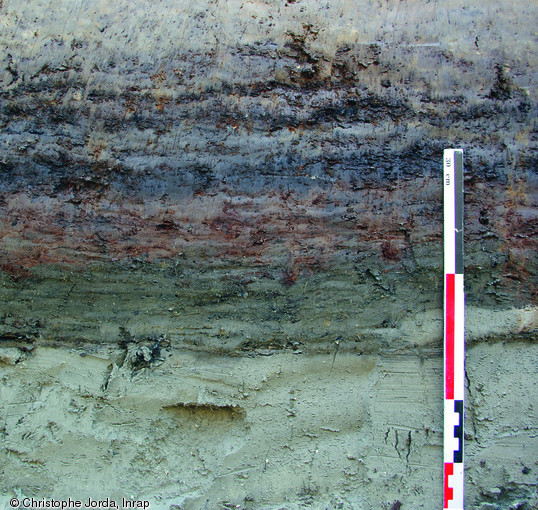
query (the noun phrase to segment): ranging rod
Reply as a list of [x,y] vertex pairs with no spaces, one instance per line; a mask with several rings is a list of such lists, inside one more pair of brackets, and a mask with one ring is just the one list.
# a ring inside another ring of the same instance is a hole
[[444,442],[444,502],[443,509],[464,509],[464,362],[464,275],[463,252],[463,149],[445,149],[444,154]]

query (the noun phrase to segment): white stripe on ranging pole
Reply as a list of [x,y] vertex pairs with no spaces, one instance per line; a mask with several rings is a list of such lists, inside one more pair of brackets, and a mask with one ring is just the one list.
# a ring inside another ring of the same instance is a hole
[[463,426],[464,412],[464,314],[463,253],[463,149],[445,149],[444,154],[444,500],[443,509],[464,509],[464,464],[463,460],[464,440]]

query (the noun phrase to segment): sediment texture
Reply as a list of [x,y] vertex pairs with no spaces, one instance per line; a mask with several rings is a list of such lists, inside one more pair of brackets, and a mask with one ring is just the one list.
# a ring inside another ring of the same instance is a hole
[[467,341],[467,503],[475,508],[532,508],[536,503],[536,376],[537,281],[536,38],[536,6],[499,2],[337,1],[197,1],[160,3],[64,1],[22,3],[0,1],[2,61],[0,78],[0,319],[4,477],[2,492],[42,496],[145,497],[163,508],[439,508],[442,500],[442,149],[457,146],[465,150],[465,217]]

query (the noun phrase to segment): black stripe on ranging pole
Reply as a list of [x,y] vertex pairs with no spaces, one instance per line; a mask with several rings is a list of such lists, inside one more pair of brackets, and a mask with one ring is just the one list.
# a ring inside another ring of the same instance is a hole
[[464,440],[463,433],[464,425],[463,427],[464,408],[464,404],[462,400],[454,400],[454,410],[459,416],[459,425],[454,426],[454,437],[459,439],[459,446],[458,450],[454,451],[454,463],[463,463],[463,450]]
[[463,155],[462,151],[454,151],[455,167],[454,166],[455,175],[455,247],[456,251],[455,272],[457,274],[464,274],[463,249]]

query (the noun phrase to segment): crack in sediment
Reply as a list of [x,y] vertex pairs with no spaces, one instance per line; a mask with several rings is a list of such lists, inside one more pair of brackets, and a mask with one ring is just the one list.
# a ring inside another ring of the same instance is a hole
[[411,452],[412,436],[411,431],[408,432],[408,437],[406,441],[407,450],[406,457],[406,461],[408,465],[409,463],[409,457]]

